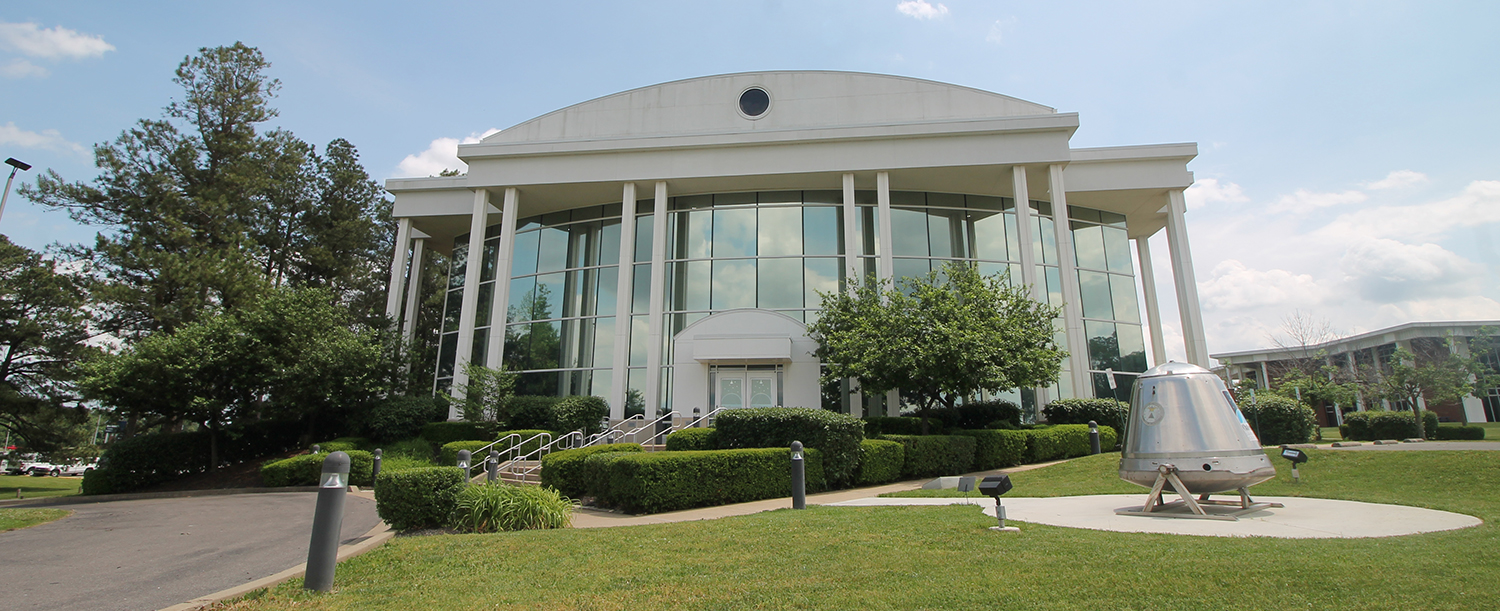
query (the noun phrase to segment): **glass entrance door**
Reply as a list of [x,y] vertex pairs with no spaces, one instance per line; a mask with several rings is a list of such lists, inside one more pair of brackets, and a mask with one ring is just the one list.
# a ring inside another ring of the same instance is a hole
[[713,407],[720,408],[735,409],[749,407],[757,408],[779,406],[780,396],[777,371],[770,369],[765,370],[735,367],[736,368],[721,367],[714,370],[713,399]]
[[776,377],[774,372],[753,372],[748,373],[749,407],[756,408],[773,407],[777,405],[777,399]]

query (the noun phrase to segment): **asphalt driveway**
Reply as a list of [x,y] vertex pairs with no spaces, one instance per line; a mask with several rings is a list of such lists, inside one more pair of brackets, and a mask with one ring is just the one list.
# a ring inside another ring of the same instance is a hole
[[[317,493],[303,492],[120,501],[58,507],[75,512],[62,520],[0,534],[0,608],[15,610],[156,610],[274,574],[306,561]],[[361,536],[379,523],[373,501],[349,495],[340,537],[346,543]]]

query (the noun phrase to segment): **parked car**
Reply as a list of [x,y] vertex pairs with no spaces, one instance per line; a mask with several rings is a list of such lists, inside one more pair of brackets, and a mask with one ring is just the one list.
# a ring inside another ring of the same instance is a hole
[[98,467],[98,463],[97,459],[90,461],[78,461],[71,465],[64,467],[62,471],[62,475],[73,476],[82,476]]
[[60,476],[64,467],[45,462],[31,463],[27,468],[27,472],[34,477],[50,476],[55,477]]

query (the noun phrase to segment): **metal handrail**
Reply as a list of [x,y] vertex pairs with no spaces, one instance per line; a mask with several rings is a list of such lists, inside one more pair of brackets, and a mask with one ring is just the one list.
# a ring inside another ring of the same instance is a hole
[[727,408],[719,407],[721,408],[716,408],[686,424],[683,428],[697,428],[699,424],[706,421],[710,424],[712,424],[712,418],[718,413]]
[[[581,443],[585,441],[584,434],[580,431],[575,430],[561,436],[525,455],[511,460],[506,471],[523,479],[540,468],[540,464],[518,472],[514,467],[519,463],[531,460],[533,455],[537,456],[536,460],[555,450],[554,446],[566,442],[570,442],[566,449],[573,449],[586,446]],[[575,439],[580,445],[572,445]]]
[[[551,432],[541,432],[507,447],[504,451],[505,457],[498,459],[503,463],[521,459],[514,458],[514,453],[531,441],[546,437],[546,441],[541,441],[544,447],[554,441]],[[519,433],[511,433],[483,447],[471,455],[470,476],[474,467],[484,465],[488,458],[484,451],[501,442],[508,440],[513,437],[518,439],[522,438]]]

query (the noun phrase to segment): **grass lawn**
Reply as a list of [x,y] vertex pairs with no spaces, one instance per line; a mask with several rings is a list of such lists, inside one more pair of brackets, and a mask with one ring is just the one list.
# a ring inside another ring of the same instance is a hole
[[[1277,609],[1300,608],[1383,609],[1493,609],[1500,591],[1500,452],[1312,452],[1301,484],[1292,484],[1283,463],[1277,480],[1253,488],[1260,495],[1309,496],[1403,503],[1474,514],[1487,522],[1475,529],[1391,538],[1335,540],[1240,539],[1090,531],[1021,523],[1021,533],[999,534],[986,530],[994,521],[972,506],[932,507],[810,508],[707,521],[604,529],[575,529],[482,535],[400,537],[380,549],[340,565],[332,594],[306,593],[297,580],[215,608],[224,609],[943,609]],[[1116,478],[1117,455],[1105,454],[1014,475],[1014,497],[1145,491]]]
[[8,476],[0,475],[0,499],[16,499],[16,489],[19,488],[21,496],[25,498],[31,498],[74,495],[78,494],[82,481],[82,477],[54,477]]
[[66,510],[49,508],[0,508],[0,532],[24,528],[51,521],[67,516],[72,512]]

